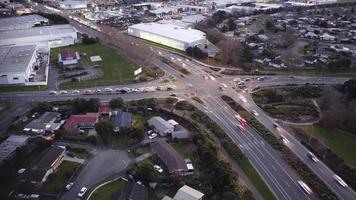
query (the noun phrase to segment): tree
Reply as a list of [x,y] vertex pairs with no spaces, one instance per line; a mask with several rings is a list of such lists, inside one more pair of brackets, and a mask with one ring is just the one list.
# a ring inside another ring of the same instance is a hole
[[199,58],[201,59],[207,57],[208,55],[207,53],[202,51],[199,47],[195,46],[192,48],[193,47],[189,47],[186,49],[186,53],[189,55],[193,57]]
[[113,126],[111,121],[107,120],[104,120],[99,122],[95,125],[95,129],[98,134],[102,139],[105,145],[109,144],[112,136],[113,130]]
[[224,64],[228,65],[232,65],[236,67],[240,65],[240,61],[241,47],[242,49],[241,44],[239,41],[231,40],[222,40],[224,41],[220,41],[217,46],[218,46],[220,50],[219,57]]
[[229,31],[232,31],[236,29],[236,25],[233,18],[229,18],[227,22],[228,27]]
[[253,54],[249,47],[247,46],[243,46],[241,54],[241,62],[246,63],[251,63],[253,60],[254,55]]
[[144,162],[143,164],[138,167],[135,167],[132,172],[134,177],[138,180],[142,181],[146,183],[156,181],[156,175],[154,169],[153,171],[153,167],[150,163]]
[[275,26],[273,22],[269,20],[268,20],[265,25],[265,28],[270,31],[274,31],[275,30]]
[[113,108],[121,108],[125,106],[125,104],[122,98],[120,97],[116,97],[118,98],[111,99],[109,103],[110,107]]
[[83,34],[82,36],[82,40],[83,44],[94,44],[100,41],[99,40],[97,37],[91,37],[86,34]]
[[345,93],[349,98],[351,98],[355,99],[356,97],[356,79],[352,79],[347,81],[342,85],[341,91]]

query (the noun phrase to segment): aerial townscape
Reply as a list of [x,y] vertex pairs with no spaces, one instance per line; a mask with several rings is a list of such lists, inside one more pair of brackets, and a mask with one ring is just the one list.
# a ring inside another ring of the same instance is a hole
[[356,200],[356,0],[0,0],[0,200],[237,200]]

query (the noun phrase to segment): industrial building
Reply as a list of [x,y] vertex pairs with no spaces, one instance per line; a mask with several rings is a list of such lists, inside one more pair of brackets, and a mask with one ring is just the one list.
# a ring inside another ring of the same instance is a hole
[[36,45],[27,45],[23,46],[12,46],[0,47],[0,84],[25,84],[30,81],[31,77],[35,75],[34,69],[37,63],[37,52]]
[[206,45],[206,34],[198,30],[188,28],[188,29],[178,26],[170,24],[148,23],[142,23],[136,24],[128,27],[128,34],[133,36],[147,40],[167,46],[180,50],[185,51],[188,47],[192,47],[196,46],[203,49]]
[[0,45],[13,45],[17,44],[36,43],[48,43],[49,47],[52,48],[66,46],[75,44],[77,40],[77,32],[76,28],[70,25],[66,24],[67,25],[59,25],[47,26],[35,27],[27,29],[16,30],[0,31]]
[[22,29],[26,29],[31,28],[35,26],[41,25],[48,24],[48,19],[36,14],[32,15],[30,15],[18,16],[14,17],[0,18],[0,31],[15,30]]
[[82,9],[86,9],[87,7],[87,2],[84,0],[62,0],[64,1],[60,1],[56,2],[58,7],[58,8],[66,10],[71,10]]

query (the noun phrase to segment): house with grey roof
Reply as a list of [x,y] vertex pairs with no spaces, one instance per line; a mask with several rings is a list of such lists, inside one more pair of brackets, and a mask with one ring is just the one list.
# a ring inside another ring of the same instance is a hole
[[168,133],[172,133],[174,130],[174,125],[173,125],[167,121],[162,118],[158,116],[155,116],[148,120],[148,124],[149,126],[154,128],[160,135],[161,136],[167,136]]
[[52,132],[60,128],[60,124],[59,123],[55,123],[56,120],[60,118],[60,114],[56,112],[45,112],[38,118],[33,120],[28,124],[24,127],[24,131],[31,131],[37,133],[42,133],[46,131],[48,131]]
[[0,144],[0,164],[5,160],[9,159],[13,156],[16,149],[26,144],[29,138],[28,136],[20,135],[12,135],[10,136]]
[[115,132],[119,132],[120,130],[120,128],[126,128],[131,129],[132,127],[132,114],[128,112],[125,112],[120,109],[116,109],[118,110],[114,110],[113,109],[111,118],[113,125],[113,131]]
[[148,196],[147,191],[144,185],[137,183],[130,183],[132,184],[128,184],[122,191],[115,192],[111,194],[110,200],[148,200]]

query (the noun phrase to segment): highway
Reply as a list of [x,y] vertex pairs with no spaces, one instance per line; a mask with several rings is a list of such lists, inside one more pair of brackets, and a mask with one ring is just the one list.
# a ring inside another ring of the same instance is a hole
[[[191,102],[203,111],[223,128],[227,135],[239,146],[249,159],[254,167],[265,181],[277,199],[285,200],[319,199],[317,195],[307,195],[296,182],[301,179],[297,173],[283,159],[279,152],[275,151],[269,144],[264,141],[253,127],[248,127],[245,131],[241,131],[237,126],[239,122],[234,118],[235,112],[219,97],[224,94],[229,96],[239,103],[248,111],[257,110],[260,115],[257,119],[265,126],[277,136],[281,134],[285,135],[290,142],[288,146],[298,157],[314,171],[340,199],[349,200],[356,199],[356,193],[350,188],[342,188],[333,178],[334,173],[324,164],[320,161],[316,164],[306,157],[307,150],[293,136],[282,129],[278,132],[273,126],[274,120],[265,113],[254,103],[250,93],[254,88],[261,87],[291,84],[303,84],[308,83],[331,84],[343,83],[347,78],[319,77],[301,77],[289,78],[286,76],[272,76],[268,77],[263,81],[251,80],[247,85],[247,93],[240,93],[233,89],[236,85],[231,76],[218,77],[213,80],[202,77],[216,74],[195,61],[188,60],[181,56],[166,52],[162,50],[157,50],[160,55],[177,63],[182,64],[191,71],[191,75],[183,75],[158,59],[152,59],[152,63],[163,70],[168,75],[172,75],[176,77],[177,81],[167,84],[174,84],[177,88],[173,91],[158,91],[142,93],[140,92],[120,94],[107,93],[88,95],[83,95],[84,89],[80,89],[80,94],[71,94],[73,90],[68,90],[68,94],[51,95],[48,91],[7,93],[0,94],[0,99],[10,99],[15,102],[14,111],[20,106],[26,105],[26,102],[43,101],[54,101],[78,98],[98,98],[103,101],[108,101],[112,98],[120,96],[126,101],[148,98],[163,98],[174,94],[180,99],[189,99],[192,93],[200,97],[204,102],[206,106],[193,102]],[[117,87],[128,87],[133,88],[162,85],[159,81],[152,81],[154,82],[101,87],[99,88],[102,89],[109,87],[113,89]],[[89,34],[102,37],[101,33],[72,21],[71,24],[75,26],[79,30]],[[221,83],[225,83],[229,87],[224,91],[220,90]],[[0,119],[0,127],[7,123],[9,119]],[[247,99],[247,103],[241,101],[241,96]],[[241,80],[250,76],[241,76]],[[12,112],[9,116],[14,115]]]

